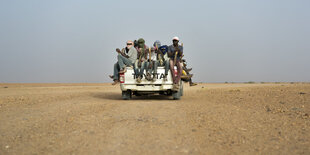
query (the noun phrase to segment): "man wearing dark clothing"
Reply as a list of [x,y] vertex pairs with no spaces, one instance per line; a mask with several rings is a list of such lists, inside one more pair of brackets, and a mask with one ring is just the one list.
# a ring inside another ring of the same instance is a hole
[[[172,75],[174,85],[173,89],[175,90],[179,89],[179,83],[182,73],[182,68],[180,64],[181,58],[181,57],[183,54],[183,47],[178,44],[179,42],[179,38],[177,37],[172,38],[173,44],[168,47],[168,55],[170,59],[170,68]],[[174,66],[177,66],[177,76],[175,76],[174,71]]]

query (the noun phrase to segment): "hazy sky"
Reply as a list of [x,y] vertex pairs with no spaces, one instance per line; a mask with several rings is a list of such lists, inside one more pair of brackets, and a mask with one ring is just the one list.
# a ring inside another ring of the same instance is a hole
[[113,65],[116,61],[116,54],[115,49],[124,47],[127,40],[133,40],[142,37],[146,40],[146,45],[152,45],[155,40],[159,40],[164,44],[170,45],[173,36],[178,36],[184,44],[184,54],[189,66],[193,67],[194,81],[203,82],[240,82],[255,81],[259,82],[286,81],[305,81],[310,82],[310,0],[304,0],[202,0],[198,1],[178,0],[169,1],[163,0],[149,1],[135,0],[131,1],[119,0],[108,1],[100,0],[52,0],[48,1],[36,0],[0,0],[0,83],[7,82],[112,82],[107,76],[113,72]]

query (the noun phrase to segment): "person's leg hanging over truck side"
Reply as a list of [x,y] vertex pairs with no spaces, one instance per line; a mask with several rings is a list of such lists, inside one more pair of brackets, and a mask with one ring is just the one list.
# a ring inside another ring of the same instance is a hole
[[164,81],[167,81],[168,72],[170,69],[170,60],[168,57],[167,60],[164,61],[165,65],[165,72]]
[[169,64],[172,77],[173,83],[174,85],[176,81],[176,78],[174,72],[174,61],[170,59]]
[[182,72],[182,67],[179,59],[176,60],[177,71],[176,84],[178,85],[181,78]]
[[114,64],[113,79],[114,83],[113,81],[112,85],[117,85],[115,84],[119,83],[119,74],[120,68],[118,62]]
[[159,63],[159,62],[160,61],[157,60],[153,61],[153,79],[151,80],[155,81],[157,78],[157,70]]
[[127,58],[121,55],[118,55],[117,58],[118,58],[118,62],[120,67],[120,73],[125,73],[126,71],[126,66],[130,66],[131,67],[133,65],[131,61]]

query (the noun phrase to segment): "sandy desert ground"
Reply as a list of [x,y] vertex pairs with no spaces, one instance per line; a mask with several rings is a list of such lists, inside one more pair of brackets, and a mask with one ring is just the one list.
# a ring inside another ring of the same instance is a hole
[[267,83],[263,84],[200,84],[194,87],[190,87],[186,83],[182,100],[172,100],[168,97],[155,96],[135,97],[131,100],[126,101],[122,100],[119,86],[113,86],[109,84],[0,84],[0,154],[310,154],[310,83],[280,83],[274,84]]

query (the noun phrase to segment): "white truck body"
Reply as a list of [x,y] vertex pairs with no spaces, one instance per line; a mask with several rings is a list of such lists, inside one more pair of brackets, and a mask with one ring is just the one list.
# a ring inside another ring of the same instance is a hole
[[154,94],[158,93],[162,95],[167,95],[171,96],[172,95],[174,99],[180,99],[180,98],[183,94],[183,89],[182,82],[180,82],[180,89],[177,91],[173,91],[173,83],[172,76],[170,70],[168,72],[167,81],[164,81],[165,70],[164,67],[158,67],[157,70],[157,77],[155,81],[150,81],[146,80],[145,76],[146,72],[145,71],[140,83],[138,83],[135,77],[134,70],[133,68],[129,67],[125,68],[127,69],[126,73],[122,74],[120,74],[120,87],[122,91],[123,100],[124,99],[129,99],[134,95],[138,96],[146,94]]

